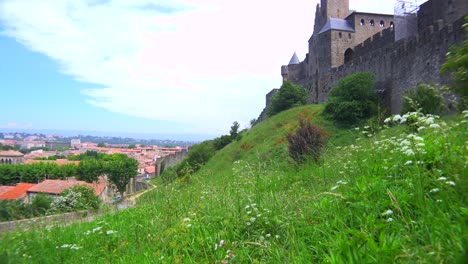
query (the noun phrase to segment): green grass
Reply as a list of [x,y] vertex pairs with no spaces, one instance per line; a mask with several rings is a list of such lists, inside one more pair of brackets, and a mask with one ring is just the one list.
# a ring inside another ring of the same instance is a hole
[[[467,198],[467,119],[461,116],[451,117],[446,126],[438,130],[428,129],[416,137],[408,135],[404,126],[387,129],[371,137],[365,137],[358,131],[337,129],[320,116],[323,106],[305,106],[287,111],[261,123],[244,134],[241,140],[234,142],[219,152],[198,172],[190,177],[188,182],[176,182],[166,186],[156,179],[157,188],[140,197],[137,207],[105,216],[93,222],[62,227],[7,234],[0,241],[0,263],[222,263],[359,263],[461,263],[466,252],[468,215]],[[295,130],[298,118],[305,118],[321,126],[331,137],[320,164],[308,163],[300,167],[291,165],[287,152],[286,134]],[[415,153],[409,156],[403,153],[405,145]]]

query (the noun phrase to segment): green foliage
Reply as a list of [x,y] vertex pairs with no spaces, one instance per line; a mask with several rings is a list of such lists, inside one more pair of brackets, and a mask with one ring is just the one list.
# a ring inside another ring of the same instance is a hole
[[324,111],[324,114],[331,120],[332,120],[341,126],[348,126],[356,125],[362,121],[367,119],[375,115],[377,111],[378,99],[377,94],[374,88],[374,77],[372,73],[361,72],[361,73],[351,74],[342,79],[337,86],[333,88],[329,95],[329,99]]
[[[90,222],[44,229],[20,230],[0,238],[0,259],[6,263],[28,263],[32,259],[38,263],[145,263],[149,262],[172,263],[387,263],[464,263],[466,247],[467,186],[466,147],[468,124],[462,116],[449,117],[445,124],[434,118],[434,126],[417,134],[409,133],[404,126],[395,126],[369,137],[356,139],[351,131],[334,127],[320,115],[323,106],[311,105],[288,110],[268,119],[246,132],[241,140],[234,142],[215,154],[198,172],[192,174],[190,186],[176,181],[165,186],[156,178],[157,187],[138,198],[136,207],[109,214]],[[319,164],[310,161],[294,167],[287,161],[288,153],[286,135],[297,128],[297,119],[302,117],[330,134]]]
[[302,86],[294,84],[289,81],[285,81],[277,93],[274,94],[271,99],[271,103],[267,110],[268,116],[272,116],[278,113],[291,108],[307,104],[308,96],[307,92]]
[[[443,64],[441,69],[442,73],[451,73],[454,81],[454,85],[449,88],[456,93],[460,99],[459,106],[460,111],[468,109],[468,40],[466,40],[460,45],[453,45],[449,50],[447,54],[447,61]],[[468,38],[468,16],[465,16],[466,23],[462,26],[466,29],[465,30],[467,38]]]
[[131,144],[127,147],[130,149],[132,149],[136,148],[136,145],[135,144]]
[[28,209],[22,201],[18,200],[0,200],[0,221],[11,221],[30,217],[30,213]]
[[433,84],[418,84],[418,85],[415,91],[410,90],[406,92],[404,97],[402,113],[415,112],[419,111],[425,114],[441,114],[445,110],[444,99],[440,91],[440,88]]
[[230,131],[230,135],[232,140],[236,140],[238,133],[240,125],[237,121],[234,121],[231,127]]
[[100,201],[91,187],[84,185],[77,185],[65,190],[57,197],[53,200],[50,206],[50,213],[57,213],[70,212],[82,210],[88,210],[92,209],[94,210],[98,209],[100,205]]
[[0,200],[0,221],[10,221],[33,217],[44,216],[48,211],[50,207],[52,200],[51,198],[43,194],[37,194],[32,200],[30,204],[26,204],[21,200]]
[[250,120],[250,127],[252,127],[256,125],[258,121],[256,118],[254,118]]
[[110,181],[115,185],[117,189],[120,193],[122,197],[126,189],[127,184],[129,184],[131,178],[134,178],[138,173],[138,162],[134,159],[130,158],[125,155],[121,154],[114,154],[112,160],[106,163],[105,167],[105,171],[107,174]]
[[103,142],[99,143],[98,142],[97,147],[106,147],[105,143],[101,143]]
[[288,147],[289,155],[295,162],[299,163],[303,163],[309,160],[314,160],[312,161],[318,162],[322,153],[323,148],[325,143],[325,138],[322,134],[321,129],[307,122],[303,119],[299,119],[299,128],[293,133],[288,134],[287,138],[288,142]]
[[31,207],[32,215],[37,216],[41,216],[46,215],[51,206],[52,200],[52,198],[43,193],[38,193],[32,200],[30,206]]
[[[204,164],[210,160],[210,158],[214,156],[216,149],[214,143],[218,144],[218,147],[222,146],[223,143],[219,137],[213,141],[208,140],[195,145],[191,148],[188,154],[188,157],[174,167],[169,169],[166,169],[162,176],[163,181],[167,183],[171,182],[179,178],[185,181],[189,181],[192,174],[199,170]],[[232,138],[228,135],[220,137],[226,140]]]
[[213,143],[215,150],[220,150],[226,146],[230,143],[232,142],[232,137],[229,135],[223,135],[223,136],[216,138],[213,141]]
[[0,185],[12,185],[21,182],[33,183],[37,183],[41,181],[46,178],[51,179],[64,179],[68,177],[74,177],[76,174],[76,166],[73,164],[68,164],[60,166],[54,163],[35,163],[31,164],[18,164],[14,165],[8,164],[0,164]]
[[79,180],[83,180],[90,183],[94,181],[97,181],[98,177],[103,173],[104,168],[104,164],[102,161],[95,159],[90,158],[88,159],[81,160],[77,168],[77,177]]

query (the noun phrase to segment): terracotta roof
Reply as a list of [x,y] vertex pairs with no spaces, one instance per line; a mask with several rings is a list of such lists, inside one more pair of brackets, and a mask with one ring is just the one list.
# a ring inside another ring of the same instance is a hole
[[20,198],[24,195],[25,195],[28,190],[29,189],[35,186],[37,184],[23,183],[19,183],[18,185],[13,187],[13,188],[0,195],[0,200],[14,200]]
[[24,154],[18,151],[12,150],[9,150],[5,151],[0,151],[0,157],[23,157],[24,155]]
[[58,159],[56,160],[27,160],[23,163],[27,164],[42,163],[54,163],[60,166],[63,165],[70,164],[79,165],[80,161],[71,161],[64,159]]
[[13,186],[0,186],[0,195],[1,195],[7,191],[15,187]]
[[44,193],[55,194],[59,194],[63,191],[76,185],[86,185],[94,189],[96,195],[100,195],[107,185],[107,182],[101,179],[100,178],[99,183],[88,183],[84,181],[79,181],[73,178],[66,180],[46,180],[29,189],[28,192]]
[[155,173],[155,166],[148,166],[146,167],[145,168],[145,172],[151,174],[151,173]]

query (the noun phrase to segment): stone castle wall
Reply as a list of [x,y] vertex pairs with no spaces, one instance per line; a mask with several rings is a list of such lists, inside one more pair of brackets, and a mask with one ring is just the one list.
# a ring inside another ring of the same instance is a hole
[[319,80],[320,86],[325,88],[316,95],[312,89],[311,98],[317,98],[316,103],[325,102],[329,91],[344,77],[350,74],[358,72],[371,72],[375,74],[377,90],[383,95],[386,105],[390,107],[392,113],[400,113],[402,106],[402,99],[405,91],[415,88],[418,83],[436,83],[445,85],[450,83],[449,76],[440,74],[441,65],[445,62],[447,51],[451,45],[462,43],[466,36],[463,29],[464,19],[462,18],[452,24],[444,25],[443,21],[420,32],[418,36],[393,42],[394,34],[390,29],[385,32],[379,33],[356,47],[355,58],[343,66],[333,69]]

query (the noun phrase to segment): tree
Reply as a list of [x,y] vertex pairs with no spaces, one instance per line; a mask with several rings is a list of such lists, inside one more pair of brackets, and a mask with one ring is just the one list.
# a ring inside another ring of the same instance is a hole
[[236,121],[234,121],[231,127],[230,132],[230,136],[232,140],[235,140],[237,138],[238,134],[238,130],[240,126],[240,124]]
[[[458,107],[461,111],[468,108],[468,40],[466,40],[460,45],[453,45],[449,50],[447,54],[447,61],[443,64],[441,69],[442,73],[447,73],[451,72],[454,81],[454,85],[449,88],[456,93],[460,99]],[[468,35],[468,16],[465,16],[465,22],[466,22],[463,26],[465,30],[467,37]]]
[[258,121],[256,120],[258,119],[254,118],[250,120],[250,126],[252,127],[256,125]]
[[131,144],[127,147],[130,149],[132,149],[136,148],[136,145],[135,144]]
[[95,159],[89,158],[81,161],[80,162],[77,168],[77,175],[79,180],[83,180],[87,182],[91,183],[98,180],[98,178],[103,172],[103,163]]
[[138,171],[138,162],[134,159],[130,158],[125,155],[121,154],[114,154],[112,160],[107,163],[105,171],[106,171],[110,181],[114,184],[121,195],[123,197],[124,192],[126,191],[126,187],[132,177],[133,178],[138,174],[137,169]]
[[339,84],[333,88],[329,95],[329,100],[325,107],[324,112],[325,115],[339,125],[346,126],[354,125],[375,115],[377,111],[378,97],[374,87],[374,76],[372,73],[362,72],[361,73],[351,74],[340,80]]
[[232,141],[232,136],[227,135],[223,135],[220,137],[216,138],[213,140],[213,144],[216,150],[219,150],[223,148],[227,145],[231,143]]
[[306,105],[308,97],[307,92],[302,86],[294,84],[289,81],[285,81],[277,93],[272,96],[271,103],[267,110],[268,116],[272,116],[278,113],[291,108],[302,105]]
[[98,143],[97,147],[105,147],[107,146],[103,143]]
[[418,84],[418,85],[415,91],[407,91],[404,98],[403,102],[403,106],[402,113],[415,112],[420,111],[424,114],[440,114],[445,110],[444,100],[442,95],[439,89],[433,84]]

